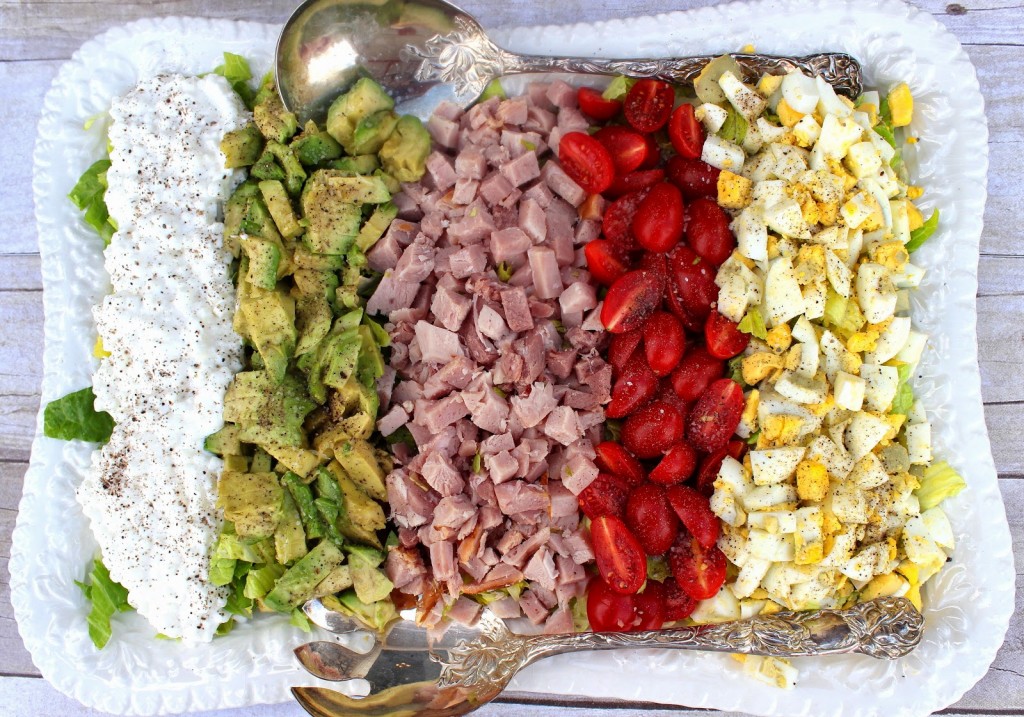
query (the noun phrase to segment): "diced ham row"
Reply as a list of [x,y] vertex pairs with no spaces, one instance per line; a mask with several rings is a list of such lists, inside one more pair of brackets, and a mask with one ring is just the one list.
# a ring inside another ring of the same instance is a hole
[[400,541],[390,551],[384,567],[397,590],[419,597],[422,624],[436,627],[445,617],[469,624],[478,618],[481,604],[467,597],[528,582],[518,598],[500,597],[489,604],[499,617],[526,617],[549,633],[573,631],[570,601],[584,594],[587,578],[584,566],[594,559],[587,531],[580,527],[578,495],[598,476],[594,453],[611,390],[611,369],[598,354],[607,337],[599,319],[597,294],[582,257],[582,247],[600,232],[600,223],[578,217],[586,193],[561,169],[552,149],[564,133],[587,128],[572,87],[560,81],[531,85],[526,96],[508,99],[492,98],[464,112],[451,103],[442,103],[426,125],[435,143],[422,182],[406,185],[394,199],[400,215],[366,257],[370,266],[383,276],[366,310],[385,315],[392,343],[388,383],[379,390],[382,414],[377,427],[387,437],[405,427],[417,445],[415,451],[400,441],[393,448],[395,467],[387,477],[388,500]]

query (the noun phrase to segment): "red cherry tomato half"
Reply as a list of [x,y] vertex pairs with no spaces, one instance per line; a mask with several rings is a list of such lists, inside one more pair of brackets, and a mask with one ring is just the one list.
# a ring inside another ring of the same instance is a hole
[[593,88],[581,87],[578,91],[577,97],[580,110],[589,117],[599,120],[606,121],[616,117],[622,106],[622,100],[612,100],[604,98],[601,92]]
[[591,522],[591,534],[598,571],[602,579],[613,591],[631,595],[637,593],[646,579],[646,557],[639,542],[621,519],[610,515],[602,515]]
[[610,287],[605,297],[600,318],[607,330],[613,333],[620,333],[641,327],[648,317],[661,302],[664,294],[664,280],[652,271],[636,270],[627,273],[614,282]]
[[684,417],[689,415],[690,405],[674,393],[670,376],[661,379],[659,383],[659,390],[658,399],[674,406]]
[[680,588],[694,600],[704,600],[715,596],[725,581],[727,564],[725,556],[716,545],[708,549],[703,548],[697,540],[686,531],[681,531],[676,541],[668,552],[669,565]]
[[640,205],[632,223],[632,231],[638,243],[650,252],[668,252],[678,244],[683,235],[683,216],[684,208],[681,192],[673,185],[665,181],[652,187]]
[[628,271],[628,265],[623,259],[617,248],[608,240],[596,239],[587,243],[584,250],[588,270],[595,280],[604,285],[609,286],[622,276]]
[[680,521],[669,502],[664,488],[653,483],[646,483],[634,488],[627,501],[624,517],[626,524],[635,534],[647,555],[654,556],[662,555],[671,547],[678,533]]
[[610,419],[622,418],[630,415],[651,400],[658,391],[659,385],[657,378],[645,361],[641,352],[635,352],[633,357],[624,368],[612,388],[611,400],[606,409],[606,414]]
[[699,398],[713,381],[722,377],[726,366],[723,361],[712,356],[704,346],[698,346],[684,355],[678,367],[673,373],[671,379],[674,392],[684,401],[694,401]]
[[633,631],[647,631],[660,629],[665,621],[666,605],[666,594],[663,585],[659,582],[650,579],[644,588],[643,592],[634,596],[634,602],[636,613],[636,623]]
[[674,621],[683,620],[689,617],[695,609],[698,603],[681,589],[674,577],[669,577],[663,584],[665,592],[665,621]]
[[685,308],[675,281],[673,280],[666,283],[666,307],[681,323],[687,331],[698,334],[703,332],[705,320],[693,315],[689,310]]
[[637,192],[620,197],[611,202],[605,212],[602,223],[602,232],[605,238],[612,242],[615,246],[624,251],[631,251],[637,248],[632,234],[631,225],[638,209],[646,194],[646,190]]
[[724,447],[704,457],[697,472],[697,488],[703,494],[709,497],[714,493],[714,484],[724,459],[728,454],[727,448]]
[[703,321],[707,318],[718,298],[718,287],[715,283],[716,269],[711,264],[700,257],[691,249],[684,245],[680,245],[670,254],[670,275],[683,309],[696,319]]
[[712,311],[708,316],[705,326],[705,339],[708,351],[712,356],[722,359],[728,359],[738,355],[749,345],[750,335],[739,331],[737,323],[730,320],[716,311]]
[[619,443],[607,441],[600,444],[595,448],[596,454],[596,462],[601,470],[616,475],[624,481],[631,487],[635,487],[641,484],[645,479],[645,472],[638,460]]
[[[719,519],[711,510],[708,497],[685,485],[674,485],[669,488],[667,492],[668,501],[681,522],[702,547],[706,549],[711,547],[717,542],[719,535]],[[629,502],[627,502],[627,517],[629,513]]]
[[677,155],[669,159],[666,167],[668,179],[680,189],[684,197],[689,200],[701,197],[717,197],[717,186],[720,170],[700,160]]
[[682,325],[678,319],[670,313],[663,311],[656,311],[648,319],[643,329],[644,346],[647,363],[655,375],[660,377],[670,374],[679,363],[686,349],[686,339]]
[[584,132],[570,132],[561,138],[558,150],[559,160],[566,174],[588,193],[598,194],[604,191],[610,186],[615,174],[613,161],[607,150],[600,142]]
[[623,595],[613,590],[602,580],[598,578],[591,581],[588,588],[587,603],[587,615],[592,629],[596,632],[618,632],[631,630],[636,621],[635,599],[633,595]]
[[747,444],[744,440],[738,439],[730,440],[726,447],[727,454],[736,460],[741,461],[748,448]]
[[668,84],[659,80],[649,79],[641,79],[635,83],[628,92],[624,101],[624,114],[629,124],[638,131],[648,133],[662,128],[669,120],[675,101],[675,93],[672,87]]
[[667,282],[668,272],[668,262],[665,254],[661,253],[657,253],[647,252],[642,255],[637,263],[637,268],[654,273],[660,282]]
[[673,147],[680,156],[693,159],[699,159],[702,153],[705,136],[703,128],[695,116],[694,107],[685,102],[674,110],[669,121],[668,132]]
[[612,365],[616,375],[620,375],[627,365],[642,340],[642,329],[635,329],[625,332],[614,334],[609,345],[607,361]]
[[693,447],[700,451],[711,453],[725,447],[733,435],[741,417],[745,402],[741,386],[730,379],[719,379],[710,385],[700,397],[692,409],[688,419],[686,435]]
[[731,254],[736,245],[736,240],[729,226],[730,218],[714,199],[699,198],[692,201],[687,208],[686,238],[689,245],[696,253],[716,266],[722,264]]
[[648,134],[644,136],[648,146],[647,158],[640,168],[643,169],[652,169],[658,167],[661,163],[661,149],[653,134]]
[[648,148],[646,138],[638,132],[629,128],[621,126],[606,126],[597,131],[593,136],[608,150],[618,175],[625,175],[639,168],[646,159]]
[[653,482],[666,486],[681,483],[690,477],[697,465],[698,457],[696,451],[688,442],[683,441],[671,447],[656,467],[651,470],[649,478]]
[[623,445],[634,455],[641,459],[647,459],[659,457],[673,445],[683,438],[684,415],[677,407],[663,401],[655,401],[648,404],[627,418],[623,424],[621,435]]
[[618,476],[607,473],[599,473],[597,477],[582,491],[578,497],[580,507],[586,516],[593,519],[603,515],[611,515],[619,517],[623,515],[629,492],[629,487]]
[[663,169],[656,168],[638,170],[625,175],[616,176],[611,185],[604,194],[610,197],[617,198],[635,192],[647,189],[665,180],[665,173]]

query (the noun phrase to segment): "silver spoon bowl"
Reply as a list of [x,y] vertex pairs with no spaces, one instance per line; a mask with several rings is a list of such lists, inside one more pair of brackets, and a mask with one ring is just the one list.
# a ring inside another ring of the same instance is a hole
[[[330,103],[362,76],[373,77],[395,99],[399,111],[426,118],[441,101],[448,100],[466,108],[478,98],[492,79],[511,74],[554,72],[657,78],[677,84],[690,84],[713,56],[658,59],[559,58],[513,54],[495,45],[473,16],[442,0],[308,0],[296,9],[283,29],[277,48],[276,67],[279,92],[286,107],[297,114],[300,121],[325,119]],[[843,53],[824,53],[800,57],[739,54],[733,56],[749,78],[765,73],[784,74],[794,69],[822,77],[839,92],[854,98],[861,90],[861,68],[855,59]]]

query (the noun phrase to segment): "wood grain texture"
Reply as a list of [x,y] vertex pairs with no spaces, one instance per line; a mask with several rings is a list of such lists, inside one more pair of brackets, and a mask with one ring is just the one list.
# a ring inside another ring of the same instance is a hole
[[[0,126],[5,127],[5,145],[0,154],[0,224],[5,230],[0,249],[0,564],[0,675],[33,676],[38,674],[18,635],[9,604],[7,557],[38,407],[42,343],[42,297],[31,187],[31,165],[38,117],[44,95],[59,67],[84,41],[117,24],[158,15],[189,15],[282,22],[293,7],[291,0],[182,0],[129,2],[69,0],[0,0]],[[986,418],[1014,542],[1017,580],[1017,606],[1024,606],[1024,455],[1024,386],[1021,356],[1024,351],[1024,254],[1021,244],[1020,220],[1024,207],[1020,157],[1024,156],[1024,43],[1018,31],[1024,24],[1024,7],[1019,0],[984,0],[949,3],[942,0],[917,0],[916,4],[932,14],[959,37],[976,66],[989,117],[990,149],[989,195],[979,264],[978,343]],[[716,0],[561,0],[551,3],[528,0],[460,0],[486,27],[583,22],[707,6]],[[942,715],[1024,715],[1024,608],[1018,608],[1005,642],[987,676],[958,703]],[[624,717],[709,714],[700,710],[682,710],[615,703],[592,704],[585,697],[568,699],[513,694],[514,704],[491,705],[477,713],[489,717],[507,714],[542,717],[606,714]],[[0,714],[22,717],[48,714],[75,717],[96,714],[57,694],[41,680],[0,676]],[[203,714],[207,717],[265,717],[303,714],[295,705]]]

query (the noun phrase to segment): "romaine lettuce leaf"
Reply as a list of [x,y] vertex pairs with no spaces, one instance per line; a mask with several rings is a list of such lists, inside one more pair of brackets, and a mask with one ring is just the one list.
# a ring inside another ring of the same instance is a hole
[[215,557],[211,559],[209,575],[209,580],[211,584],[218,586],[222,586],[231,584],[235,577],[235,569],[237,560],[228,558],[217,558]]
[[498,97],[502,99],[507,99],[507,94],[504,89],[499,80],[496,78],[489,82],[477,102],[482,102],[494,97]]
[[253,599],[261,599],[272,590],[279,578],[285,573],[286,569],[283,565],[274,563],[248,571],[243,596]]
[[603,98],[610,100],[622,100],[628,92],[631,87],[636,83],[636,79],[623,76],[615,76],[602,94]]
[[729,106],[727,118],[718,132],[718,136],[725,140],[738,144],[742,144],[746,137],[748,129],[748,123],[745,118]]
[[767,338],[767,328],[763,317],[759,308],[755,306],[749,309],[739,323],[738,326],[739,331],[750,334],[759,339],[764,340]]
[[921,510],[924,511],[936,506],[944,500],[960,493],[967,485],[965,480],[945,461],[940,461],[928,466],[920,480],[921,485],[914,493],[918,498]]
[[44,436],[63,440],[79,440],[102,443],[106,443],[109,439],[115,424],[111,416],[105,412],[97,412],[94,407],[94,395],[92,387],[87,387],[49,403],[44,410]]
[[108,246],[116,227],[109,215],[104,199],[107,186],[106,173],[112,163],[107,157],[92,164],[81,176],[69,194],[68,197],[77,208],[85,212],[84,219],[86,223],[93,227],[104,241],[104,246]]
[[116,613],[132,610],[131,606],[128,602],[128,590],[111,579],[108,571],[100,559],[96,559],[87,570],[86,583],[75,582],[83,591],[87,600],[91,603],[91,609],[87,619],[90,637],[97,648],[102,649],[111,638],[112,632],[110,620]]
[[301,608],[297,608],[292,611],[290,618],[290,624],[301,629],[304,633],[309,633],[313,630],[309,619]]
[[912,407],[914,400],[913,392],[909,384],[909,380],[912,372],[912,368],[911,364],[902,364],[897,367],[899,380],[895,397],[893,401],[890,413],[897,414],[907,415]]
[[929,239],[937,229],[939,220],[939,212],[936,208],[922,226],[912,231],[910,238],[905,247],[909,253],[915,251]]
[[227,52],[223,52],[224,62],[213,70],[213,74],[221,75],[226,79],[233,89],[242,99],[248,108],[252,109],[256,92],[249,84],[252,74],[248,61],[242,56]]

